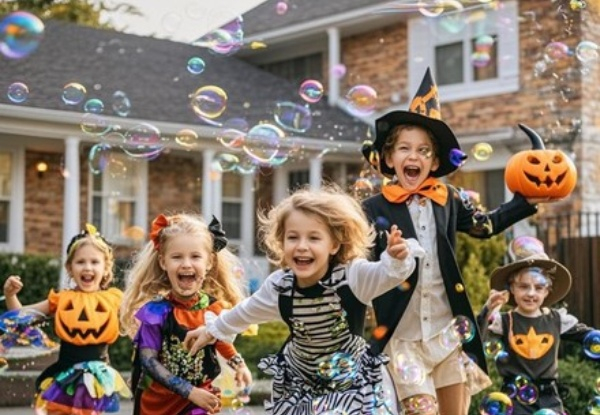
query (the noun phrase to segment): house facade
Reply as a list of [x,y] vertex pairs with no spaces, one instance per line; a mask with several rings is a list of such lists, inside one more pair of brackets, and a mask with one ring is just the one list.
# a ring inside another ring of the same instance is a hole
[[[426,68],[431,67],[439,86],[443,119],[453,128],[470,160],[448,181],[479,192],[484,206],[494,207],[511,197],[504,185],[504,166],[513,153],[531,146],[516,125],[523,122],[540,133],[550,146],[559,146],[573,156],[579,172],[578,186],[568,199],[543,207],[541,215],[599,210],[600,142],[596,112],[598,68],[593,58],[584,63],[573,53],[560,54],[547,46],[559,41],[573,51],[583,41],[596,42],[600,35],[592,8],[576,10],[549,0],[482,2],[434,16],[437,11],[402,8],[391,3],[360,0],[290,2],[286,13],[276,13],[277,2],[269,0],[243,16],[245,44],[262,43],[266,48],[246,47],[227,57],[196,46],[50,22],[38,49],[24,60],[0,59],[0,90],[20,81],[29,88],[27,101],[16,103],[3,95],[0,101],[0,251],[61,254],[69,240],[86,221],[96,224],[104,235],[117,246],[117,255],[127,256],[145,242],[151,219],[161,212],[193,211],[220,217],[252,281],[266,275],[268,268],[256,239],[255,212],[276,202],[298,185],[319,186],[323,180],[333,180],[349,190],[366,171],[359,147],[370,137],[375,118],[392,109],[406,109]],[[298,84],[305,79],[319,80],[325,87],[324,99],[310,104],[308,128],[282,129],[283,136],[258,139],[236,147],[230,129],[251,130],[265,124],[276,126],[267,132],[280,132],[274,119],[280,105],[307,104],[298,97]],[[366,114],[353,112],[350,90],[360,84],[377,91],[376,108]],[[200,109],[199,89],[216,86],[226,92],[226,109],[208,114]],[[64,103],[65,86],[74,82],[86,87],[86,99],[77,105]],[[199,75],[185,70],[191,57],[201,57],[207,68]],[[90,112],[84,106],[95,99],[104,105],[104,112]],[[477,154],[482,143],[492,145],[492,153]],[[130,106],[123,112],[123,93]],[[532,231],[525,222],[520,232]],[[485,56],[476,55],[485,47]]]
[[[452,127],[470,160],[448,180],[460,186],[479,191],[483,205],[492,208],[511,197],[504,185],[504,168],[509,158],[517,151],[530,148],[531,144],[517,126],[520,122],[536,130],[544,139],[547,148],[560,148],[574,160],[579,174],[578,186],[570,197],[557,203],[541,205],[539,217],[597,212],[600,194],[596,183],[599,176],[598,127],[598,56],[597,52],[599,13],[595,4],[588,2],[588,8],[577,8],[574,2],[538,0],[529,1],[447,2],[445,10],[432,8],[419,10],[410,2],[390,2],[348,1],[342,6],[332,5],[322,6],[315,1],[288,10],[282,19],[267,19],[268,11],[276,6],[274,1],[266,2],[244,16],[248,27],[257,29],[247,34],[247,41],[263,41],[270,47],[241,55],[249,62],[282,75],[295,74],[289,66],[321,68],[320,76],[327,81],[330,104],[345,108],[347,101],[347,92],[358,83],[372,86],[379,93],[377,111],[369,117],[371,122],[382,114],[393,109],[406,109],[426,68],[430,67],[438,84],[442,108],[442,118]],[[575,233],[598,234],[595,214],[588,225],[576,220],[572,224]],[[344,64],[346,75],[340,79],[332,76],[332,69]],[[482,144],[489,144],[494,151],[481,155]],[[535,232],[532,228],[523,227],[523,232]],[[586,54],[587,46],[592,53]]]

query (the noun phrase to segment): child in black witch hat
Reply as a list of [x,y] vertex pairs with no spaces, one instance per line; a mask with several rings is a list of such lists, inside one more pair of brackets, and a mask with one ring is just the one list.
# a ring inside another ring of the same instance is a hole
[[[393,111],[376,120],[376,138],[373,144],[363,146],[363,154],[373,167],[393,182],[382,187],[382,192],[365,200],[363,207],[369,219],[377,227],[380,236],[373,251],[374,260],[386,249],[385,234],[392,226],[397,225],[405,238],[417,238],[427,254],[410,277],[400,286],[375,299],[373,303],[377,323],[385,334],[376,338],[376,345],[387,352],[392,359],[417,359],[424,376],[416,380],[407,379],[401,366],[391,370],[399,397],[407,413],[423,413],[423,402],[430,402],[431,414],[439,412],[446,415],[462,415],[467,413],[471,395],[488,385],[467,384],[468,376],[486,369],[482,344],[454,252],[457,231],[479,238],[488,238],[501,232],[518,221],[536,213],[537,207],[518,194],[497,209],[487,213],[478,210],[455,188],[437,179],[456,170],[466,158],[453,131],[441,118],[437,88],[428,69],[408,111]],[[440,341],[458,316],[465,316],[475,329],[475,336],[467,343],[444,347]],[[469,372],[465,370],[466,365],[474,370]],[[416,409],[414,402],[422,402]],[[471,364],[470,357],[477,365]]]
[[[570,290],[572,278],[568,269],[556,261],[549,258],[545,252],[542,242],[533,237],[521,236],[513,240],[509,246],[509,254],[513,262],[497,268],[492,272],[490,282],[491,290],[487,301],[478,318],[484,337],[495,346],[498,371],[503,378],[503,390],[512,399],[514,415],[533,414],[542,409],[550,409],[559,414],[565,413],[558,386],[558,352],[561,339],[582,343],[593,329],[581,323],[564,308],[549,308],[564,298]],[[515,307],[507,312],[498,312],[505,303]]]

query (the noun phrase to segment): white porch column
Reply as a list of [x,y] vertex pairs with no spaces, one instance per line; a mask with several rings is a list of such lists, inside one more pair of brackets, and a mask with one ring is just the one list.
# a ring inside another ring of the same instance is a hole
[[242,175],[242,195],[241,230],[241,247],[239,255],[242,258],[252,258],[254,255],[255,231],[255,209],[254,174]]
[[213,173],[212,186],[212,192],[210,196],[212,203],[212,212],[222,223],[222,189],[223,173],[217,174]]
[[[67,137],[65,141],[65,147],[64,164],[65,170],[64,193],[63,204],[64,202],[63,215],[62,263],[66,261],[66,250],[71,238],[80,231],[80,172],[79,149],[80,139],[77,137]],[[68,276],[64,267],[61,267],[60,288],[65,288],[68,284]]]
[[216,152],[210,148],[203,151],[202,180],[202,200],[201,205],[202,211],[202,215],[209,224],[213,214],[212,206],[213,182],[211,175],[211,164]]
[[320,189],[322,182],[322,159],[317,157],[311,157],[309,164],[310,168],[309,173],[309,181],[311,189]]
[[339,99],[339,91],[340,83],[338,78],[331,76],[331,70],[340,63],[341,54],[340,49],[340,36],[339,29],[335,27],[327,28],[328,38],[328,50],[329,54],[328,59],[329,74],[328,99],[329,106],[335,106]]
[[273,204],[277,204],[281,201],[287,196],[289,184],[287,180],[287,176],[288,172],[286,168],[282,167],[274,169],[273,188]]

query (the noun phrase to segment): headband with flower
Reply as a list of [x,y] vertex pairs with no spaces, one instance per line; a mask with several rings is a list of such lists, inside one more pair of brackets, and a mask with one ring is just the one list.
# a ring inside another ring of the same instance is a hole
[[106,240],[98,231],[96,227],[90,223],[86,223],[84,229],[79,233],[72,238],[67,247],[67,255],[71,254],[75,243],[81,239],[85,238],[87,235],[100,239],[104,243],[110,248],[110,244]]
[[[150,239],[153,243],[154,249],[158,251],[160,247],[160,235],[163,229],[179,221],[179,216],[177,215],[171,217],[170,219],[163,214],[159,214],[153,221],[151,226]],[[218,219],[213,215],[212,220],[208,226],[208,229],[213,237],[213,251],[218,252],[227,246],[228,242],[225,232],[222,228],[222,226]]]

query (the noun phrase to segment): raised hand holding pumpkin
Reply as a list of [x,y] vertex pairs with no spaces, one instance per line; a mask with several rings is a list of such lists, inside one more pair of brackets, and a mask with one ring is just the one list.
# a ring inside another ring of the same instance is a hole
[[570,195],[576,185],[577,179],[577,172],[574,164],[565,153],[557,149],[546,149],[542,139],[535,131],[522,124],[518,126],[526,133],[532,144],[532,149],[518,152],[509,159],[505,171],[505,180],[510,192],[522,194],[531,204],[560,200]]

